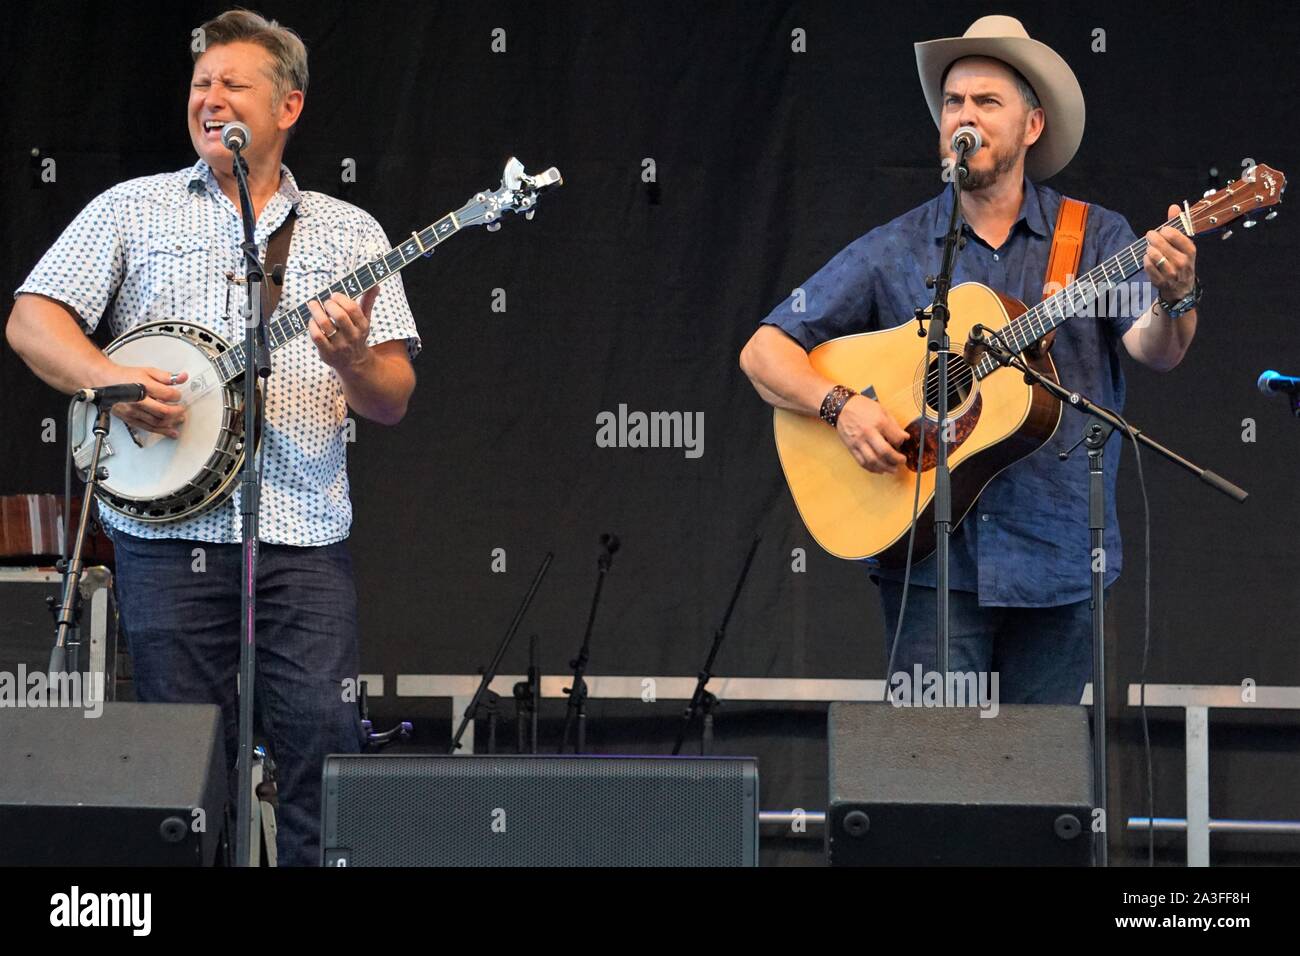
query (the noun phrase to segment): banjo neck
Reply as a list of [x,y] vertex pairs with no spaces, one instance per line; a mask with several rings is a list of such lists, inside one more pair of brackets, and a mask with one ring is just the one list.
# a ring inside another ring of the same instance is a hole
[[[246,451],[241,416],[231,413],[238,405],[233,381],[245,375],[246,355],[242,344],[227,344],[199,323],[166,320],[136,325],[104,348],[115,363],[128,367],[151,366],[184,369],[190,377],[181,397],[190,410],[178,439],[133,430],[120,418],[112,417],[101,460],[112,458],[111,473],[98,482],[95,489],[102,505],[136,521],[164,523],[200,515],[227,499],[235,487]],[[476,193],[468,202],[383,254],[353,269],[305,302],[268,319],[268,345],[275,350],[302,335],[309,328],[311,301],[325,303],[334,291],[358,298],[462,229],[479,225],[496,232],[506,215],[522,213],[525,219],[533,218],[540,194],[563,183],[555,167],[528,175],[518,159],[511,157],[506,163],[499,188]],[[83,438],[70,451],[83,476],[97,443],[91,429],[97,418],[80,402],[74,409],[70,432]]]
[[[512,156],[506,163],[501,184],[497,189],[479,192],[459,209],[451,212],[382,255],[358,267],[299,305],[268,321],[268,345],[272,352],[306,332],[311,316],[308,304],[314,301],[324,304],[335,291],[359,300],[363,293],[389,278],[419,257],[431,254],[435,247],[462,229],[470,226],[483,225],[490,231],[497,231],[506,213],[523,213],[526,219],[533,219],[539,194],[562,184],[560,173],[553,167],[534,175],[528,175],[519,161]],[[219,354],[212,362],[221,383],[227,385],[244,374],[247,363],[243,342]],[[211,386],[192,380],[200,392]]]
[[[463,226],[453,211],[421,231],[412,233],[406,241],[348,273],[305,301],[268,322],[268,347],[274,351],[306,332],[311,315],[308,304],[314,301],[324,305],[334,291],[358,300],[366,291],[388,279],[419,257],[431,254],[435,247],[460,230]],[[224,385],[242,376],[246,367],[246,356],[243,342],[220,354],[213,362]]]

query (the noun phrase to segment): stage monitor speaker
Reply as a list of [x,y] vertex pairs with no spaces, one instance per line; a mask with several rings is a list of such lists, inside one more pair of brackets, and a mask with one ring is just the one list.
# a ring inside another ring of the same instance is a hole
[[974,707],[895,707],[887,703],[836,702],[829,708],[829,805],[826,830],[827,850],[831,865],[1090,865],[1092,858],[1091,738],[1087,711],[1082,706],[1004,705],[990,718]]
[[180,704],[107,703],[97,718],[70,707],[0,709],[0,865],[128,866],[137,865],[212,865],[223,828],[227,788],[220,710],[216,705]]
[[331,755],[324,765],[322,860],[324,866],[757,866],[758,828],[758,775],[756,759],[727,757]]

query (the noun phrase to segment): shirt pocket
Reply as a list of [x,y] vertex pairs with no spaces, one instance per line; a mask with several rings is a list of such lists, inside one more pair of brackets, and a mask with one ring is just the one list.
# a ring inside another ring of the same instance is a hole
[[213,300],[213,291],[224,287],[224,275],[216,266],[210,243],[195,232],[166,230],[150,234],[146,248],[139,292],[144,314],[140,321],[185,320],[213,325],[212,308],[221,309],[221,303]]
[[286,266],[282,301],[285,307],[295,307],[321,293],[327,292],[329,285],[337,279],[342,271],[333,255],[317,251],[300,252],[295,250],[289,255]]

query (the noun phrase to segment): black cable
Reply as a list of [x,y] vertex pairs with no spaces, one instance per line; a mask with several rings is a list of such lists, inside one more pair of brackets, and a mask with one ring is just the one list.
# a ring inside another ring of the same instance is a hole
[[72,451],[73,435],[73,420],[74,412],[78,403],[78,399],[74,397],[69,403],[66,426],[64,490],[63,505],[63,524],[60,536],[60,555],[61,563],[66,567],[68,556],[67,540],[70,522],[70,495],[73,455]]
[[925,408],[925,396],[923,390],[917,449],[916,480],[915,485],[913,511],[909,533],[902,594],[898,619],[888,659],[884,683],[883,701],[889,701],[889,682],[892,674],[899,641],[904,621],[912,567],[914,538],[919,516],[919,499],[924,458],[924,439],[926,415]]
[[1145,696],[1150,645],[1151,597],[1151,559],[1149,503],[1141,460],[1139,443],[1134,428],[1120,415],[1112,410],[1111,414],[1122,424],[1133,446],[1144,508],[1144,544],[1145,558],[1144,581],[1144,633],[1142,661],[1139,676],[1140,717],[1142,726],[1147,789],[1148,819],[1148,866],[1154,867],[1154,826],[1155,814],[1153,769],[1148,719]]

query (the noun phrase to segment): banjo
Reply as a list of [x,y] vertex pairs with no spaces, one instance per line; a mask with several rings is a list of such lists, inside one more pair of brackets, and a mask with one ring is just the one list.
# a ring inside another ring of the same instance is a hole
[[[243,425],[243,377],[247,361],[242,343],[233,344],[204,326],[183,320],[163,320],[140,325],[112,341],[103,351],[118,363],[130,366],[154,366],[188,372],[182,400],[188,412],[176,438],[138,431],[114,416],[99,459],[108,472],[95,489],[102,505],[129,517],[152,523],[165,523],[200,515],[224,501],[236,486],[246,449]],[[333,291],[357,298],[467,226],[482,225],[496,232],[506,211],[533,217],[539,193],[563,182],[556,167],[531,177],[513,156],[507,163],[498,190],[478,193],[459,209],[448,214],[384,254],[348,273],[307,301],[268,321],[268,347],[273,351],[305,332],[311,317],[307,302],[327,300]],[[94,444],[94,413],[85,405],[77,405],[72,419],[73,456],[83,480],[87,475]]]

